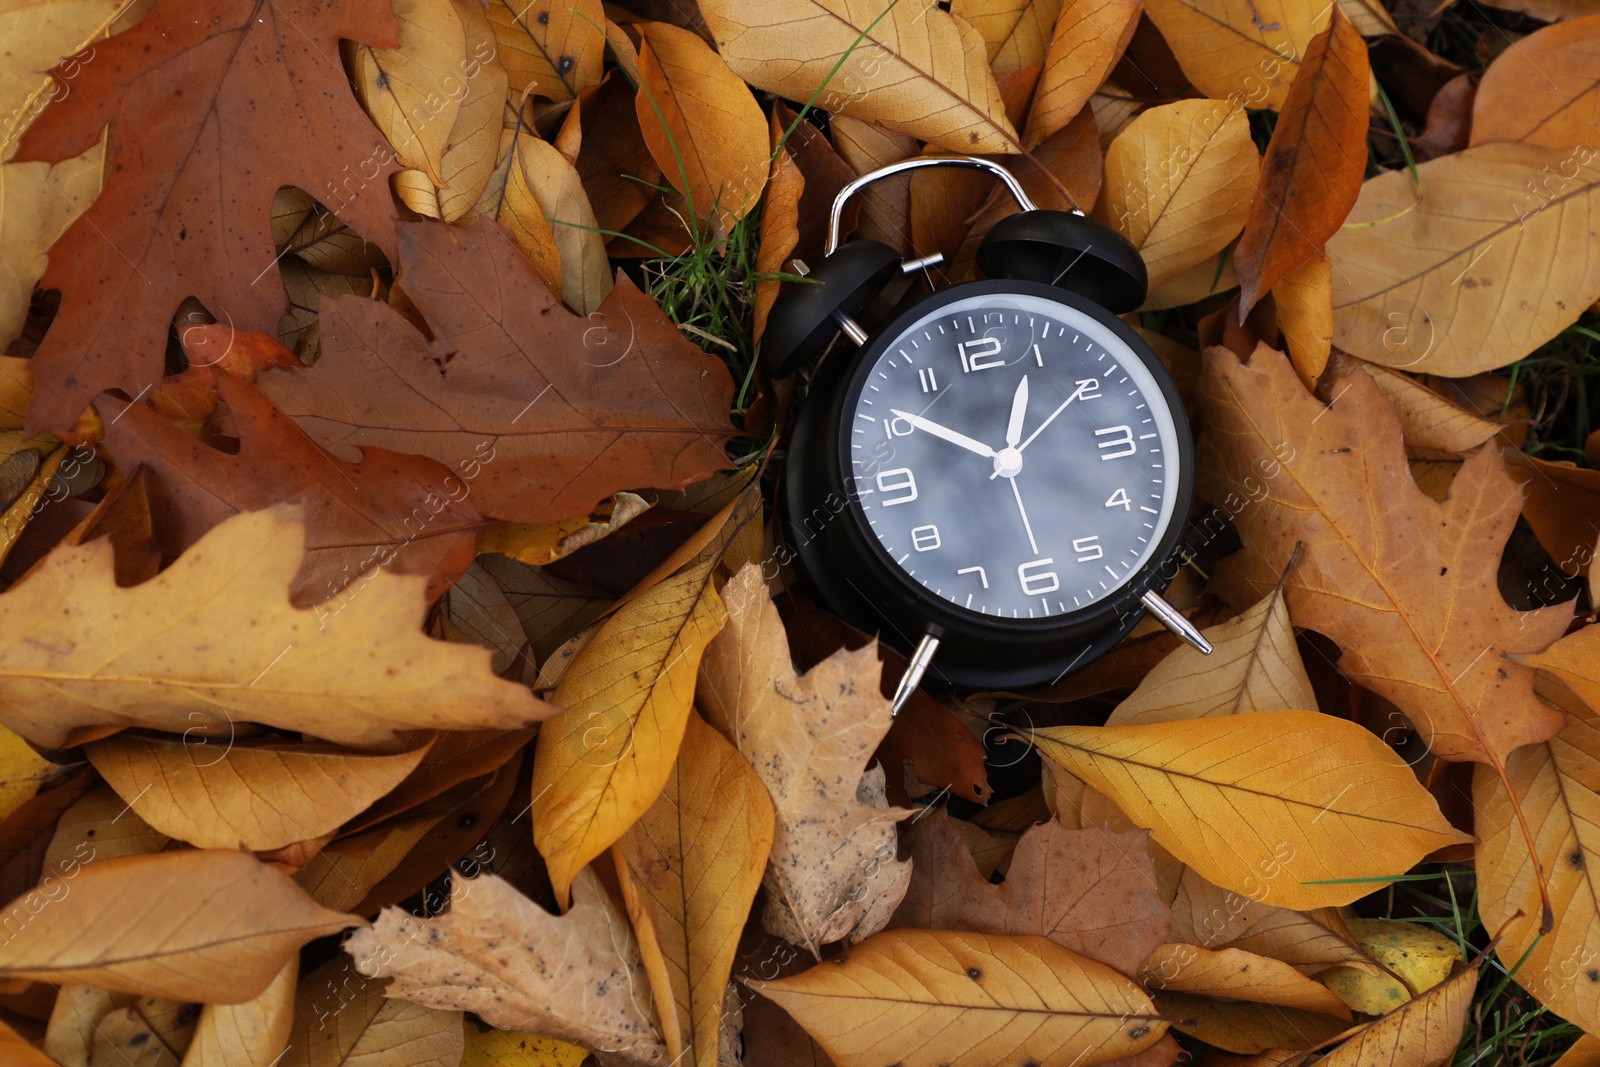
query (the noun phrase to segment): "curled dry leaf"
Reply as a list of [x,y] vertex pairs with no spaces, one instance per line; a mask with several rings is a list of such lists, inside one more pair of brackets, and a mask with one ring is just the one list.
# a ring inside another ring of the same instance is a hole
[[1214,884],[1289,908],[1308,908],[1349,903],[1371,891],[1361,880],[1402,872],[1433,850],[1464,839],[1442,816],[1435,802],[1396,753],[1366,729],[1351,722],[1313,712],[1276,711],[1117,727],[1055,727],[1032,732],[1041,753],[1113,800],[1135,825],[1150,827],[1155,841]]
[[1420,188],[1405,170],[1387,172],[1365,182],[1355,208],[1325,249],[1333,265],[1335,346],[1361,358],[1399,368],[1462,377],[1519,360],[1565,328],[1600,297],[1600,245],[1588,238],[1590,220],[1600,208],[1600,165],[1592,151],[1524,144],[1483,144],[1417,165]]
[[1148,109],[1114,139],[1106,154],[1104,184],[1094,215],[1130,239],[1145,260],[1152,289],[1212,257],[1237,236],[1248,217],[1257,180],[1258,158],[1244,111],[1215,100],[1188,100]]
[[346,944],[360,971],[373,977],[393,977],[386,994],[443,1009],[472,1011],[495,1027],[538,1032],[624,1058],[624,1062],[665,1065],[670,1062],[660,1035],[645,968],[625,914],[608,896],[593,872],[584,868],[573,882],[573,904],[562,916],[552,916],[495,875],[452,880],[450,910],[433,919],[418,919],[399,909],[385,909],[371,929],[358,931]]
[[707,645],[722,627],[726,612],[711,579],[721,552],[706,551],[684,568],[647,589],[607,618],[565,671],[551,700],[565,710],[544,727],[534,755],[532,816],[535,842],[545,857],[557,900],[565,906],[571,881],[584,866],[609,848],[654,802],[670,776],[693,706],[695,678]]
[[956,929],[984,933],[1043,936],[1066,948],[1132,976],[1165,938],[1172,912],[1157,894],[1147,832],[1138,831],[1109,832],[1100,828],[1069,830],[1053,819],[1028,829],[1017,842],[1004,882],[995,887],[979,869],[956,822],[942,813],[923,817],[911,826],[910,839],[913,870],[910,886],[894,916],[893,925],[927,929]]
[[441,218],[449,223],[470,215],[497,167],[507,89],[507,74],[497,59],[495,37],[480,0],[451,0],[466,32],[466,57],[458,63],[455,75],[443,84],[446,92],[462,96],[460,110],[451,126],[441,161],[442,184],[436,192]]
[[[1600,989],[1591,934],[1600,911],[1595,872],[1600,867],[1600,718],[1589,707],[1577,706],[1567,717],[1565,729],[1550,741],[1512,753],[1506,764],[1507,777],[1536,840],[1532,857],[1517,825],[1512,800],[1504,785],[1484,767],[1477,771],[1473,786],[1479,840],[1476,860],[1480,914],[1486,928],[1502,936],[1501,957],[1523,961],[1514,979],[1559,1015],[1583,1027],[1600,1026]],[[1545,878],[1556,921],[1552,932],[1539,937],[1540,877]],[[1565,657],[1593,627],[1588,627],[1551,649]],[[1576,690],[1587,700],[1594,695],[1591,685]]]
[[[102,194],[55,245],[43,284],[62,291],[62,309],[33,360],[39,391],[28,417],[33,428],[67,429],[93,396],[112,386],[135,396],[161,378],[165,336],[175,308],[190,295],[242,330],[271,331],[288,306],[279,282],[267,209],[280,185],[294,185],[312,191],[367,239],[392,253],[394,232],[389,198],[357,194],[369,183],[383,183],[395,169],[394,154],[351,96],[342,64],[329,61],[342,37],[380,47],[394,46],[395,22],[386,2],[334,8],[309,0],[288,0],[263,7],[257,0],[225,0],[205,20],[163,4],[132,28],[96,45],[95,76],[82,78],[24,133],[17,159],[58,160],[82,153],[110,123],[109,153],[114,168]],[[175,143],[195,146],[174,158]]]
[[379,744],[404,728],[515,729],[554,713],[524,688],[492,676],[486,650],[428,640],[418,628],[425,610],[421,578],[376,573],[337,612],[294,609],[285,595],[304,559],[303,525],[290,508],[235,515],[208,533],[161,575],[129,590],[115,587],[111,542],[104,539],[52,552],[30,578],[0,596],[0,721],[45,747],[61,747],[75,728],[117,724],[195,733],[203,726],[231,730],[237,722],[258,722],[353,746]]
[[1457,1049],[1477,985],[1478,965],[1464,967],[1456,976],[1381,1018],[1318,1061],[1320,1067],[1365,1067],[1369,1064],[1379,1063],[1399,1067],[1437,1067],[1450,1061]]
[[665,23],[651,22],[638,25],[642,38],[638,75],[640,86],[636,102],[638,121],[647,146],[666,180],[684,196],[695,219],[711,222],[712,232],[722,237],[757,204],[767,179],[768,161],[765,118],[746,84],[697,34]]
[[1370,71],[1365,42],[1351,21],[1334,6],[1327,29],[1315,36],[1291,85],[1262,160],[1261,183],[1234,255],[1241,283],[1240,322],[1263,295],[1299,267],[1313,259],[1344,220],[1359,195],[1367,161],[1365,134],[1368,124],[1367,96]]
[[741,755],[714,729],[692,713],[672,773],[657,800],[613,847],[618,876],[648,974],[668,1052],[676,1063],[709,1067],[715,1063],[726,990],[741,931],[760,884],[773,836],[773,807],[765,787]]
[[104,395],[94,402],[108,422],[104,446],[122,470],[143,466],[156,532],[165,556],[177,557],[230,515],[288,502],[305,508],[307,557],[291,586],[290,601],[300,608],[330,599],[379,568],[428,577],[427,599],[435,599],[470,563],[475,531],[483,524],[461,479],[435,460],[380,448],[363,449],[358,463],[343,461],[312,441],[254,387],[225,373],[212,377],[238,436],[238,452],[228,453],[199,442],[148,407]]
[[776,810],[776,833],[765,878],[768,894],[765,916],[766,929],[817,954],[823,946],[842,940],[854,943],[883,928],[906,891],[912,864],[897,859],[897,823],[912,813],[885,805],[882,772],[862,774],[892,723],[888,700],[880,692],[880,663],[873,647],[836,652],[802,676],[795,673],[786,634],[757,567],[749,564],[724,586],[729,623],[707,649],[698,685],[698,704],[710,722],[732,741],[768,787]]
[[1032,149],[1074,120],[1123,54],[1139,20],[1143,0],[1113,0],[1103,3],[1092,0],[1061,0],[1059,14],[1055,21],[1047,53],[1042,59],[1042,68],[1025,127],[1024,143]]
[[336,956],[302,979],[296,994],[288,1052],[277,1067],[351,1067],[368,1064],[404,1063],[405,1067],[460,1067],[464,1049],[463,1019],[460,1010],[436,1008],[403,1000],[386,1000],[384,985],[359,974],[348,957]]
[[335,829],[396,786],[415,768],[427,751],[427,746],[392,755],[362,755],[314,745],[259,747],[237,744],[213,756],[209,747],[195,749],[186,742],[123,733],[85,746],[88,757],[105,779],[149,825],[168,836],[202,848],[241,848],[248,851],[266,851],[317,838]]
[[320,907],[285,875],[242,852],[223,850],[189,850],[102,860],[82,866],[67,893],[47,911],[27,922],[0,949],[0,976],[30,978],[37,981],[91,983],[102,988],[196,1003],[237,1004],[262,994],[305,942],[359,923],[359,918]]
[[934,0],[901,0],[888,8],[874,0],[703,0],[699,6],[723,59],[738,75],[752,85],[791,100],[812,100],[825,110],[876,123],[952,151],[984,153],[1013,152],[1019,145],[1016,131],[1006,117],[983,37],[963,20],[941,9]]
[[1172,1024],[1174,1029],[1220,1049],[1244,1055],[1256,1055],[1289,1046],[1317,1045],[1334,1037],[1349,1028],[1347,1020],[1297,1009],[1248,1001],[1226,1000],[1179,992],[1156,992],[1155,1005],[1164,1015],[1182,1020]]
[[734,386],[724,364],[688,343],[655,304],[623,278],[590,318],[563,309],[513,243],[483,218],[469,228],[453,228],[430,222],[400,224],[403,269],[398,283],[428,320],[431,341],[397,311],[375,301],[346,296],[324,305],[324,351],[314,368],[269,371],[259,385],[302,429],[331,450],[375,446],[422,452],[458,470],[479,510],[494,517],[536,523],[586,515],[604,498],[622,489],[679,486],[706,477],[727,464],[718,443],[734,433],[726,417]]
[[1315,35],[1326,27],[1333,4],[1315,0],[1147,0],[1148,14],[1171,47],[1185,73],[1206,96],[1237,102],[1237,107],[1281,108],[1288,96],[1291,84]]
[[1248,598],[1283,575],[1299,545],[1299,559],[1284,579],[1291,617],[1340,644],[1340,672],[1397,704],[1440,758],[1498,764],[1512,749],[1550,737],[1560,726],[1560,714],[1533,697],[1531,669],[1504,659],[1504,654],[1542,651],[1565,630],[1571,611],[1569,604],[1522,613],[1505,604],[1494,575],[1521,503],[1495,449],[1484,446],[1465,460],[1444,503],[1427,498],[1410,477],[1394,411],[1370,377],[1358,370],[1331,384],[1330,406],[1307,394],[1285,358],[1262,345],[1246,367],[1222,349],[1208,349],[1199,394],[1208,429],[1199,447],[1199,491],[1214,502],[1244,492],[1257,502],[1239,508],[1235,520],[1247,548],[1219,568],[1219,580],[1234,599]]
[[261,994],[251,1000],[235,1005],[208,1005],[203,1009],[182,1063],[184,1067],[230,1067],[248,1064],[276,1064],[285,1051],[292,1027],[299,960],[291,959]]
[[[1472,106],[1471,139],[1472,145],[1516,141],[1574,150],[1573,160],[1585,162],[1594,155],[1596,109],[1600,106],[1600,13],[1545,27],[1516,41],[1516,45],[1503,51],[1485,71]],[[1570,162],[1559,177],[1569,178]],[[1573,146],[1583,146],[1581,158]]]
[[577,172],[552,143],[526,136],[517,138],[508,193],[514,188],[527,194],[507,198],[507,206],[518,219],[525,219],[529,207],[540,213],[551,234],[560,264],[558,291],[565,302],[581,315],[589,315],[597,310],[614,287],[599,225]]
[[510,77],[510,88],[519,95],[527,93],[557,102],[574,99],[580,91],[600,80],[605,42],[605,17],[601,0],[492,0],[486,5],[498,47],[498,56]]
[[1288,710],[1316,711],[1318,705],[1300,656],[1281,584],[1243,613],[1228,621],[1203,631],[1215,651],[1205,656],[1184,643],[1155,666],[1106,721],[1111,726],[1135,725],[1255,711]]
[[1167,1028],[1140,987],[1108,967],[1079,956],[1042,937],[983,934],[952,931],[891,930],[879,934],[836,957],[796,976],[773,981],[751,980],[749,986],[782,1006],[839,1063],[897,1062],[909,1067],[977,1067],[1007,1061],[1038,1063],[1042,1067],[1097,1064],[1134,1055],[1158,1042]]

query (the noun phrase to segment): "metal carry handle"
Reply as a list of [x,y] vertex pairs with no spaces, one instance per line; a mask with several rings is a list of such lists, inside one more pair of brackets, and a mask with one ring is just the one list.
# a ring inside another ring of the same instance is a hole
[[947,166],[984,170],[1000,178],[1022,211],[1037,210],[1037,206],[1014,175],[1001,165],[978,157],[954,154],[918,156],[894,163],[860,176],[845,185],[836,196],[832,206],[825,254],[831,254],[838,248],[843,209],[850,197],[873,182],[907,172],[928,167]]

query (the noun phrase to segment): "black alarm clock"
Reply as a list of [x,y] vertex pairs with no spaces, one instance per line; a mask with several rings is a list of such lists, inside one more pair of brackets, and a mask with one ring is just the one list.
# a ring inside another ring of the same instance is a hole
[[[1012,174],[993,162],[968,156],[920,156],[863,175],[841,189],[832,206],[826,256],[815,268],[793,261],[798,276],[772,308],[762,342],[762,360],[774,378],[793,373],[843,333],[854,349],[836,350],[818,366],[789,438],[779,500],[783,535],[810,589],[826,608],[911,655],[895,698],[896,711],[927,673],[951,688],[1008,690],[1048,683],[1104,654],[1148,612],[1205,653],[1211,646],[1158,592],[1184,531],[1192,491],[1193,442],[1175,386],[1154,352],[1118,316],[1144,303],[1148,276],[1138,251],[1120,235],[1074,212],[1038,209]],[[976,255],[986,279],[939,290],[870,333],[855,320],[892,277],[940,263],[939,255],[908,261],[882,242],[860,239],[839,245],[841,216],[848,199],[872,181],[935,165],[984,169],[1001,180],[1022,209],[993,226]]]

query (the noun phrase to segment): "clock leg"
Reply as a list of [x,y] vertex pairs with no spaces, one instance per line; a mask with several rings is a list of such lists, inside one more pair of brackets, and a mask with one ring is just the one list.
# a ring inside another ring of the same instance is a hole
[[924,635],[909,659],[907,668],[898,684],[892,700],[891,714],[896,715],[917,688],[940,645],[940,638],[930,633]]
[[1210,655],[1214,649],[1208,640],[1175,608],[1154,592],[1146,592],[1141,599],[1147,610],[1167,628],[1203,654]]

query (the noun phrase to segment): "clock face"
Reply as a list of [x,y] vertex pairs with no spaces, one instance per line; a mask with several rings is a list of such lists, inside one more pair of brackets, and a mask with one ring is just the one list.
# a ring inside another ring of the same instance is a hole
[[1178,494],[1179,433],[1165,395],[1144,362],[1114,330],[1068,304],[1036,295],[983,293],[945,303],[888,340],[879,355],[859,365],[845,403],[846,481],[853,509],[892,563],[927,591],[967,611],[1012,619],[1054,619],[1100,606],[1151,562],[1173,520]]

